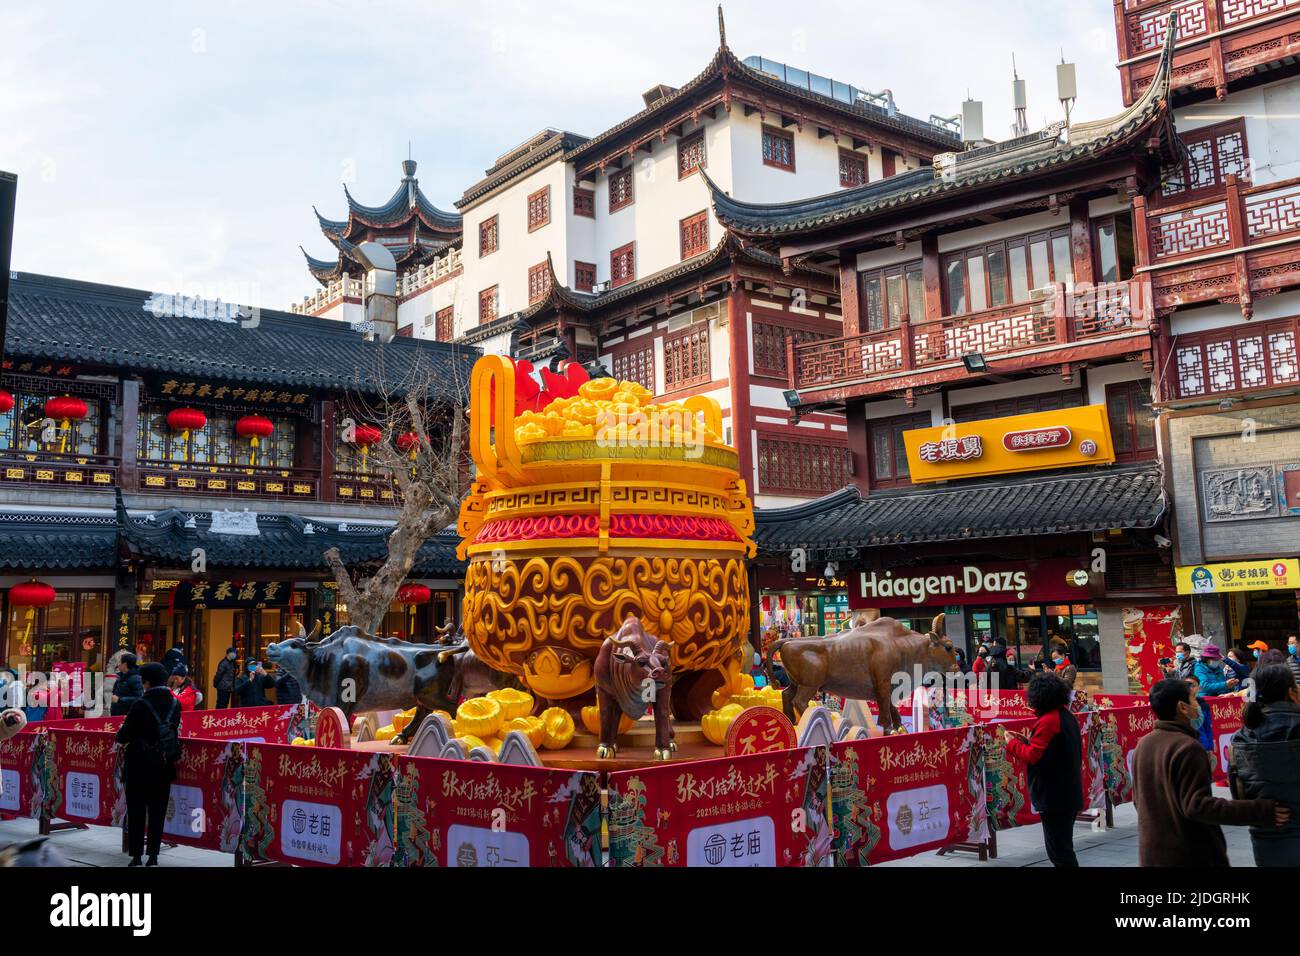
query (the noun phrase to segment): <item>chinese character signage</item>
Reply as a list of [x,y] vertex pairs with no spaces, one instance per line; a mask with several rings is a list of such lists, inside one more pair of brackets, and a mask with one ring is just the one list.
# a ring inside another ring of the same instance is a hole
[[832,843],[827,807],[827,748],[817,747],[685,763],[670,762],[637,770],[612,773],[609,780],[609,848],[613,866],[689,866],[711,869],[736,867],[819,866],[829,862]]
[[1115,458],[1105,405],[1099,404],[1073,408],[911,430],[903,433],[912,483],[918,483],[1076,466],[1113,463]]
[[312,395],[308,392],[224,384],[219,382],[168,378],[151,383],[151,392],[164,398],[173,400],[196,399],[233,404],[242,404],[264,408],[297,409],[304,413],[310,408]]
[[1300,588],[1300,560],[1293,558],[1276,558],[1276,559],[1177,567],[1175,570],[1178,594],[1207,594],[1255,590],[1294,590]]
[[173,610],[206,609],[238,609],[288,606],[292,589],[290,583],[277,581],[182,581],[176,586],[171,606]]

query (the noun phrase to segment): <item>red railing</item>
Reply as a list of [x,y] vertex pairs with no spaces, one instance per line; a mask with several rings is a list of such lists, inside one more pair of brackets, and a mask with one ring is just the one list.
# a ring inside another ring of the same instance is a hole
[[1226,249],[1240,248],[1300,233],[1300,178],[1248,187],[1228,176],[1221,196],[1205,198],[1163,208],[1146,219],[1151,262],[1155,265]]
[[1128,281],[1066,291],[1061,284],[1032,301],[928,322],[914,323],[904,320],[900,327],[798,345],[788,340],[792,388],[814,388],[859,382],[887,374],[960,362],[963,356],[975,353],[990,357],[1031,349],[1105,337],[1148,327],[1147,309],[1141,308],[1140,283]]
[[1179,398],[1191,398],[1289,385],[1300,382],[1300,366],[1297,362],[1297,320],[1293,318],[1274,322],[1247,325],[1176,337],[1173,348],[1174,389]]

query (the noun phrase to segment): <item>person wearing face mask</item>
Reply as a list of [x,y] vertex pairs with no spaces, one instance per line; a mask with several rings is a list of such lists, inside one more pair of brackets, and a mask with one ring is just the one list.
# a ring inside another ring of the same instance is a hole
[[133,704],[145,694],[136,655],[131,653],[122,654],[118,667],[118,677],[113,687],[110,712],[111,716],[125,716],[130,710]]
[[1287,639],[1285,662],[1291,671],[1298,685],[1300,685],[1300,643],[1296,635],[1289,635]]
[[1194,675],[1195,661],[1190,646],[1186,643],[1180,643],[1176,645],[1174,658],[1166,669],[1166,676],[1187,679]]
[[1194,673],[1200,684],[1199,696],[1214,697],[1237,691],[1240,681],[1234,676],[1230,676],[1224,666],[1220,649],[1215,644],[1206,644],[1202,649],[1199,662],[1195,666]]
[[1138,819],[1139,866],[1147,867],[1227,867],[1229,863],[1222,826],[1282,827],[1290,821],[1290,809],[1273,799],[1230,800],[1213,797],[1211,770],[1194,728],[1201,720],[1201,710],[1187,681],[1169,677],[1153,684],[1148,698],[1157,720],[1152,731],[1140,739],[1133,755],[1134,801]]
[[1070,689],[1074,689],[1077,676],[1077,668],[1070,661],[1065,649],[1062,645],[1052,645],[1051,652],[1052,670]]
[[1204,697],[1200,695],[1200,684],[1196,676],[1187,678],[1192,694],[1198,705],[1201,712],[1201,718],[1199,722],[1194,721],[1192,727],[1197,733],[1201,744],[1206,753],[1213,772],[1215,758],[1214,751],[1214,741],[1211,718],[1212,714],[1209,704]]
[[229,647],[216,669],[214,679],[214,687],[217,693],[215,707],[220,708],[226,708],[231,707],[237,673],[236,664],[238,653],[236,647]]
[[1250,676],[1250,672],[1255,663],[1259,660],[1261,653],[1268,650],[1268,646],[1261,641],[1257,641],[1247,646],[1247,651],[1251,652],[1249,658],[1237,647],[1230,648],[1224,660],[1225,668],[1240,682]]
[[1300,781],[1300,689],[1289,667],[1283,664],[1269,664],[1259,669],[1254,676],[1255,699],[1246,706],[1243,727],[1233,736],[1228,776],[1230,788],[1235,799],[1272,798],[1292,811],[1292,819],[1283,827],[1252,827],[1250,831],[1256,866],[1300,866]]

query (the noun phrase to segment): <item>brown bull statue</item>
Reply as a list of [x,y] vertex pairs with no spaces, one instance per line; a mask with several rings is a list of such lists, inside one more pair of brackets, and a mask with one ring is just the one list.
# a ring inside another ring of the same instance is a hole
[[924,675],[958,671],[954,647],[943,631],[943,616],[938,615],[929,634],[917,634],[893,618],[878,618],[834,635],[778,640],[771,645],[765,664],[769,673],[772,656],[780,650],[782,666],[791,680],[782,695],[784,712],[792,721],[796,719],[796,709],[803,710],[814,695],[823,692],[854,700],[876,700],[882,725],[887,733],[901,726],[900,715],[890,699],[895,675],[905,675],[908,682]]
[[616,756],[616,737],[622,713],[635,720],[643,716],[652,703],[654,708],[655,736],[654,760],[668,760],[677,749],[670,717],[670,705],[672,674],[670,649],[668,643],[647,634],[636,617],[629,614],[618,632],[604,641],[597,655],[594,672],[597,689],[600,729],[597,757],[603,759]]

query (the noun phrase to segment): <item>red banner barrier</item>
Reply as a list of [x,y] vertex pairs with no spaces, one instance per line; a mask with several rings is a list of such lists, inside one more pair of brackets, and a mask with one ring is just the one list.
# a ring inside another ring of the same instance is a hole
[[120,716],[119,717],[72,718],[34,722],[29,722],[20,733],[35,733],[46,730],[105,731],[117,731],[125,717]]
[[1027,768],[1024,763],[1009,756],[1006,751],[1007,733],[1014,731],[1030,734],[1036,718],[1000,722],[982,727],[985,767],[985,785],[990,829],[998,831],[1039,823],[1039,816],[1032,807],[1028,789]]
[[397,764],[396,843],[393,865],[416,867],[597,867],[602,865],[599,782],[596,774],[482,762],[400,757]]
[[816,866],[829,862],[832,846],[827,807],[827,748],[801,749],[685,763],[672,763],[609,775],[609,850],[613,866],[693,866],[712,868],[743,866]]
[[274,704],[259,707],[190,711],[182,714],[180,733],[181,737],[194,737],[213,740],[236,740],[253,743],[291,743],[295,737],[304,736],[314,704]]
[[109,732],[54,729],[47,734],[46,757],[48,764],[46,799],[47,816],[83,824],[121,826],[127,814],[121,764],[121,750],[115,747],[114,734]]
[[1100,754],[1105,791],[1113,807],[1133,801],[1133,754],[1139,740],[1154,728],[1156,717],[1148,704],[1098,711],[1093,720],[1092,733],[1099,735]]
[[171,787],[164,828],[168,841],[232,854],[238,848],[244,813],[243,774],[243,744],[231,741],[217,741],[189,738],[181,743],[181,759],[176,766],[176,776]]
[[240,842],[246,859],[273,860],[301,865],[390,866],[393,850],[393,794],[396,772],[391,753],[332,750],[252,743],[244,745],[245,812]]
[[[0,817],[39,817],[43,803],[47,740],[45,734],[29,734],[25,732],[0,742]],[[33,801],[36,794],[42,794],[42,800]]]
[[1228,769],[1231,756],[1231,744],[1233,736],[1243,725],[1245,699],[1236,696],[1205,697],[1210,709],[1209,717],[1215,749],[1213,776],[1214,782],[1224,787],[1228,785]]
[[900,735],[832,745],[832,804],[837,864],[849,866],[869,865],[908,856],[956,842],[983,842],[987,837],[987,811],[981,733],[976,727],[969,727],[911,735]]

